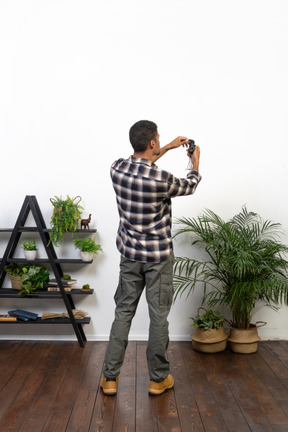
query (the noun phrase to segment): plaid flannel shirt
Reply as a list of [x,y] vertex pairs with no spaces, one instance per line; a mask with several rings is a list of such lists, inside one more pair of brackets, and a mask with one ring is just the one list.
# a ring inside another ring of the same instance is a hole
[[111,167],[111,176],[116,196],[120,219],[116,242],[119,252],[125,257],[133,261],[148,262],[162,262],[166,260],[172,251],[171,224],[171,198],[178,196],[189,195],[194,193],[202,177],[197,171],[193,170],[188,173],[187,178],[177,178],[168,172],[160,169],[150,160],[130,156],[127,160],[121,159],[114,162]]

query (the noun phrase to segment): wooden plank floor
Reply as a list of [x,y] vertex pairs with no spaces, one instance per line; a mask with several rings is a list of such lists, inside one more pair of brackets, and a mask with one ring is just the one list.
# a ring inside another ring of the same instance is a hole
[[7,341],[0,341],[0,432],[41,432],[130,432],[239,432],[288,431],[288,341],[260,341],[258,353],[248,355],[234,354],[227,349],[224,353],[212,354],[202,354],[194,351],[190,342],[172,342],[169,347],[168,354],[171,365],[171,372],[175,379],[175,387],[162,395],[155,397],[147,395],[149,382],[145,354],[146,342],[129,342],[116,397],[105,397],[99,388],[102,367],[107,342],[88,342],[84,349],[79,347],[77,342]]

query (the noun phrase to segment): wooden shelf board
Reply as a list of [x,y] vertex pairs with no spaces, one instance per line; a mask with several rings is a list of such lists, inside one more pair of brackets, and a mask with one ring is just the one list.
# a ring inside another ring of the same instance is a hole
[[[53,298],[57,299],[62,298],[61,292],[59,291],[48,291],[44,290],[42,291],[38,291],[32,294],[29,294],[24,297],[21,297],[18,290],[14,290],[11,288],[1,288],[0,291],[0,298],[15,298],[23,299],[27,298],[32,299],[42,299],[47,298],[51,299]],[[71,291],[66,291],[64,292],[68,295],[79,295],[81,296],[90,295],[94,293],[94,289],[91,289],[91,290],[87,292],[83,291],[82,290],[77,288],[73,289],[73,287]]]
[[[24,258],[8,258],[7,261],[9,263],[33,263],[37,264],[50,263],[50,260],[47,258],[41,258],[33,260],[27,260]],[[90,264],[94,261],[93,260],[89,261],[83,261],[80,259],[65,258],[59,259],[58,258],[53,260],[55,263],[64,264]]]
[[[29,227],[19,227],[18,231],[21,232],[39,232],[39,229],[35,226],[36,227],[33,226]],[[90,229],[88,230],[80,229],[75,230],[77,231],[67,232],[67,234],[80,233],[93,233],[97,232],[97,229]],[[13,232],[13,228],[0,228],[0,232]],[[51,229],[43,228],[43,232],[45,232],[47,233],[51,232]]]
[[[68,318],[55,318],[42,320],[41,316],[35,320],[21,321],[22,320],[12,321],[0,321],[0,325],[5,324],[33,324],[31,325],[40,324],[71,324],[71,320]],[[89,324],[91,320],[91,317],[85,317],[82,319],[75,320],[76,324]]]

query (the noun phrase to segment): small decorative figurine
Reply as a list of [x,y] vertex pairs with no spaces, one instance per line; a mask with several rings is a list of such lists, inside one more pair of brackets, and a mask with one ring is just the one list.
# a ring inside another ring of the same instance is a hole
[[81,222],[81,230],[84,227],[85,230],[86,228],[89,229],[89,224],[91,221],[91,214],[89,214],[89,218],[85,219],[82,219]]

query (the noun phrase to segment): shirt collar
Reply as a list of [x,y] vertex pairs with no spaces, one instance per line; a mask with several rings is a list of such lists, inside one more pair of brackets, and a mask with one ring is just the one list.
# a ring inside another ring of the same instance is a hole
[[151,160],[142,158],[135,158],[132,154],[129,158],[129,161],[133,163],[142,164],[146,165],[150,167],[154,167],[156,166]]

